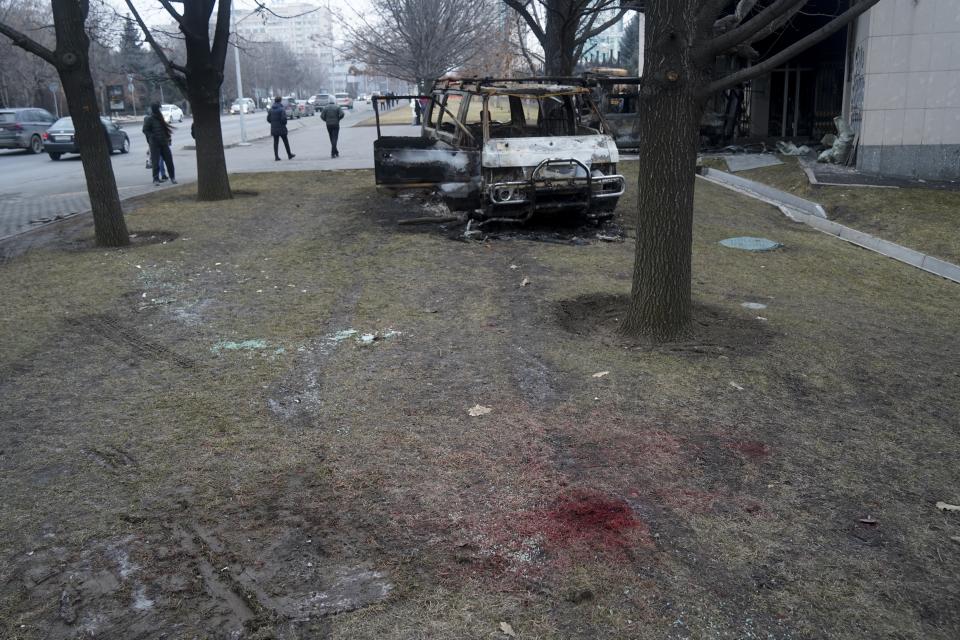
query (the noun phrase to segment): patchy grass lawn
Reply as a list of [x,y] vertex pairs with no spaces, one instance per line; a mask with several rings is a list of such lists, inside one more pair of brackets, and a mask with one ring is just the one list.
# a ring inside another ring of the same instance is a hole
[[767,184],[817,202],[824,205],[831,219],[850,227],[954,263],[960,264],[960,199],[960,191],[948,191],[933,189],[903,188],[899,189],[811,185],[796,158],[780,157],[786,164],[739,172],[738,175]]
[[[188,185],[144,198],[128,221],[142,244],[126,250],[93,250],[84,238],[61,237],[0,264],[0,505],[0,638],[506,638],[505,628],[521,638],[957,638],[960,627],[960,514],[937,511],[935,502],[960,503],[960,350],[960,287],[790,222],[774,209],[708,184],[698,183],[693,274],[698,313],[697,340],[658,348],[632,344],[612,332],[630,286],[632,243],[556,244],[517,239],[465,244],[431,228],[396,227],[398,217],[421,215],[413,201],[377,196],[369,171],[234,176],[234,187],[249,192],[228,203],[196,203]],[[766,236],[786,247],[757,255],[721,247],[716,241],[735,235]],[[619,208],[626,215],[636,206],[633,188]]]
[[[413,114],[410,108],[408,101],[402,100],[400,105],[390,110],[384,111],[381,105],[380,120],[381,126],[394,125],[410,125],[413,121]],[[353,125],[358,127],[365,126],[376,127],[376,116],[373,115],[360,121]]]

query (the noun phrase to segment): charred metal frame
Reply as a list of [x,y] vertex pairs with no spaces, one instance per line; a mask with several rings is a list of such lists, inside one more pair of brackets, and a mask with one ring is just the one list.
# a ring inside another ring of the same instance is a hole
[[[595,99],[592,90],[602,84],[634,84],[630,78],[542,76],[529,78],[496,78],[442,79],[436,81],[427,95],[375,96],[373,100],[378,140],[383,139],[380,115],[380,103],[392,100],[411,100],[428,101],[423,113],[422,132],[428,127],[428,120],[435,104],[441,109],[436,128],[430,139],[443,140],[439,135],[449,136],[451,132],[438,128],[448,117],[453,119],[453,131],[464,134],[460,138],[476,143],[476,135],[461,118],[476,99],[482,100],[480,124],[481,149],[494,139],[491,135],[490,99],[500,96],[540,100],[554,96],[547,85],[556,85],[555,95],[563,97],[564,111],[571,120],[571,134],[554,136],[560,138],[577,138],[584,123],[582,106],[588,107],[591,119],[597,122],[594,135],[609,135],[612,130]],[[521,180],[507,180],[485,185],[486,179],[480,177],[481,203],[486,196],[487,220],[522,222],[529,219],[538,211],[581,209],[590,217],[599,217],[611,209],[602,208],[594,212],[594,204],[615,202],[625,192],[626,182],[624,176],[614,173],[595,176],[587,161],[573,157],[540,159],[531,171],[531,165],[516,165],[528,178]],[[546,169],[559,166],[574,167],[574,176],[544,176]],[[438,95],[462,95],[464,99],[455,113],[445,104],[446,100],[438,99]],[[401,188],[429,185],[408,183],[397,185]],[[486,171],[478,157],[480,176]],[[446,142],[461,148],[462,143]],[[578,95],[585,99],[576,100]]]

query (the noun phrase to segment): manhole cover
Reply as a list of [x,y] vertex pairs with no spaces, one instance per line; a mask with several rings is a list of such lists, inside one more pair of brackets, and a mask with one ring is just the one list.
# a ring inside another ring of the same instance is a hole
[[773,250],[782,247],[782,244],[765,238],[749,237],[734,237],[726,239],[720,241],[720,244],[726,247],[756,252],[767,251]]

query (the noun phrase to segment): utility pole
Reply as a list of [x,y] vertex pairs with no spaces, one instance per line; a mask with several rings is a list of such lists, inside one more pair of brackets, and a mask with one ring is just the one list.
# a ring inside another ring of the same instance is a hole
[[235,3],[231,3],[231,17],[233,21],[234,41],[235,60],[237,96],[239,103],[240,129],[241,138],[239,146],[250,146],[247,137],[245,123],[245,103],[243,100],[243,95],[241,75],[241,69],[239,53],[239,36],[235,12]]

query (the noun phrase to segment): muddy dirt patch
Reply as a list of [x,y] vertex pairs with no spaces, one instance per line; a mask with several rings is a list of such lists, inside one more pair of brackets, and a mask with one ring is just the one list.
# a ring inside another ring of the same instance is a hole
[[677,342],[655,344],[623,336],[618,331],[621,318],[625,316],[629,303],[628,296],[603,294],[590,294],[570,300],[561,301],[555,304],[555,320],[563,330],[580,337],[597,341],[604,345],[689,356],[753,355],[766,348],[775,335],[763,321],[751,316],[734,315],[721,308],[703,304],[694,304],[693,323],[688,338]]

